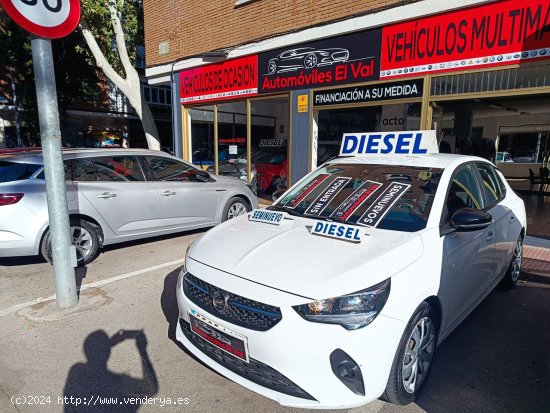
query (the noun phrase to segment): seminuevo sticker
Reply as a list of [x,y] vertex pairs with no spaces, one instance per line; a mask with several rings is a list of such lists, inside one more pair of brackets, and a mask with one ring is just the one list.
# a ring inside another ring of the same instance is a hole
[[261,209],[255,209],[250,213],[249,217],[249,221],[261,222],[276,225],[280,225],[285,216],[284,212],[273,211]]

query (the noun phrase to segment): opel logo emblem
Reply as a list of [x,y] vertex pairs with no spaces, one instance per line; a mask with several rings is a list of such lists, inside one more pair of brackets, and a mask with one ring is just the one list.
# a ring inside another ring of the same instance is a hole
[[214,308],[217,312],[222,313],[225,311],[226,307],[226,300],[223,294],[219,291],[215,291],[212,295],[212,303]]

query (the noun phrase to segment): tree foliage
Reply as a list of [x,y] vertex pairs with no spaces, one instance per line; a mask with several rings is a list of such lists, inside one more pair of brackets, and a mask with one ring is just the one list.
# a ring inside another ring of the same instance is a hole
[[[87,23],[106,59],[117,72],[120,76],[125,77],[125,73],[120,58],[120,56],[114,43],[115,35],[108,6],[110,0],[81,0],[81,19]],[[126,43],[126,47],[132,64],[135,64],[137,56],[137,47],[144,44],[144,40],[142,6],[142,0],[117,0],[115,4],[120,17]],[[89,64],[95,65],[95,61],[88,47],[84,44],[81,46],[77,47],[77,52],[83,56]]]

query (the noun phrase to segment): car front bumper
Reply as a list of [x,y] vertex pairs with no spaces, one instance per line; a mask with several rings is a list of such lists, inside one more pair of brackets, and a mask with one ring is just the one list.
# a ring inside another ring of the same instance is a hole
[[[380,397],[386,386],[392,362],[406,323],[398,320],[380,315],[367,327],[354,331],[349,331],[338,325],[323,324],[306,321],[289,305],[281,306],[282,320],[266,331],[256,331],[223,320],[201,308],[190,300],[183,291],[183,278],[181,273],[177,284],[177,296],[179,311],[179,321],[176,328],[176,338],[206,365],[235,382],[247,388],[287,406],[307,408],[349,408],[363,405]],[[191,272],[195,277],[232,293],[266,303],[268,297],[278,302],[295,300],[296,304],[303,303],[304,299],[279,291],[274,295],[273,289],[255,284],[202,265],[195,265]],[[222,351],[190,330],[190,311],[195,311],[220,326],[246,337],[248,345],[249,364]],[[331,356],[338,348],[354,361],[361,371],[364,395],[352,391],[336,375],[331,364]],[[220,274],[225,274],[226,282],[220,282]]]

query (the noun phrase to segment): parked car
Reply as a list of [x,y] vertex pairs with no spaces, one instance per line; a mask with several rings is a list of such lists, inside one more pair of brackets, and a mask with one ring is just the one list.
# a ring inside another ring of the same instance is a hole
[[[261,148],[252,151],[252,167],[251,171],[252,179],[251,183],[258,193],[266,193],[271,194],[280,187],[281,183],[286,180],[288,165],[287,160],[286,149],[274,148]],[[219,163],[218,170],[219,175],[231,176],[240,178],[247,181],[247,173],[246,169],[247,163],[247,157],[246,153],[237,158]],[[214,164],[207,168],[208,173],[215,173]]]
[[[232,159],[218,163],[218,175],[226,176],[230,176],[241,179],[248,182],[248,177],[246,169],[246,154],[237,157],[239,158]],[[250,183],[254,192],[254,193],[258,193],[258,183],[256,179],[256,169],[253,164],[250,171],[251,179]],[[205,170],[209,173],[214,174],[215,170],[214,165],[211,165]]]
[[508,163],[510,162],[514,162],[510,153],[506,152],[497,152],[496,155],[495,162],[504,162]]
[[[214,177],[190,164],[161,151],[130,149],[72,149],[63,153],[70,220],[73,243],[76,247],[79,266],[91,262],[102,246],[120,242],[211,226],[245,213],[258,205],[257,199],[246,182],[228,177]],[[0,155],[0,257],[20,256],[40,254],[51,262],[50,235],[48,229],[48,216],[42,155],[40,151]]]
[[[194,355],[213,370],[246,387],[289,407],[342,409],[359,406],[381,397],[395,404],[411,403],[425,385],[437,347],[497,285],[511,289],[517,282],[521,268],[523,241],[526,231],[525,206],[493,164],[481,157],[424,152],[438,147],[434,132],[429,146],[418,140],[426,132],[389,133],[385,136],[379,133],[344,136],[342,151],[345,156],[330,161],[304,177],[270,207],[257,210],[213,228],[189,247],[176,287],[179,310],[176,338]],[[360,148],[371,155],[352,156],[351,148]]]
[[535,163],[536,161],[535,152],[533,151],[519,151],[514,154],[513,159],[514,162],[529,163]]

